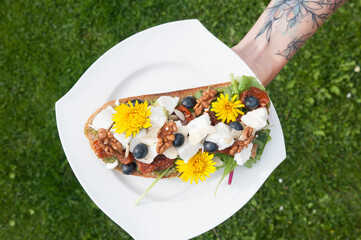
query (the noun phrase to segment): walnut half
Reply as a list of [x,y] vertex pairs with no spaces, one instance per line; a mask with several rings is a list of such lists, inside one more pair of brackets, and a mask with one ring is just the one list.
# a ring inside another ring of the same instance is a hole
[[196,116],[198,116],[202,113],[203,109],[207,109],[210,107],[210,103],[215,99],[217,94],[217,90],[213,89],[207,89],[197,101],[197,102],[193,109],[194,109]]
[[113,156],[117,156],[121,153],[123,149],[121,144],[118,140],[114,138],[113,134],[108,130],[106,129],[100,128],[98,131],[98,137],[100,141],[100,145],[104,150],[104,151]]
[[178,130],[175,122],[173,121],[169,121],[169,122],[164,124],[160,129],[157,134],[157,141],[156,150],[158,154],[162,154],[165,150],[171,146],[172,146],[172,142],[174,141],[175,137],[176,136],[172,133],[175,132]]
[[253,128],[252,128],[248,126],[243,130],[243,133],[241,137],[239,138],[243,140],[236,141],[236,142],[232,145],[229,153],[233,156],[234,155],[237,153],[241,152],[243,149],[248,147],[248,144],[250,144],[254,137],[253,134]]

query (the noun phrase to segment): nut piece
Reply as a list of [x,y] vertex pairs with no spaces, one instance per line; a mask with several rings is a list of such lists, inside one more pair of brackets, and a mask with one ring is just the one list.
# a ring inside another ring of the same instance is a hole
[[124,151],[122,146],[120,142],[116,139],[110,131],[111,130],[103,129],[99,129],[98,132],[98,140],[94,140],[94,146],[96,153],[99,158],[104,158],[113,156],[117,157],[119,161],[123,164],[127,164],[131,163],[135,161],[134,157],[132,153],[129,153],[129,144],[127,150],[128,152]]
[[213,89],[209,89],[205,91],[199,99],[197,99],[197,102],[193,109],[194,109],[196,116],[198,116],[202,113],[203,109],[208,109],[210,105],[211,102],[215,99],[217,94],[217,90]]
[[248,144],[250,144],[254,137],[253,134],[253,128],[247,126],[244,130],[241,137],[240,138],[241,140],[235,142],[231,147],[229,154],[233,156],[234,155],[237,153],[241,152],[243,149],[248,147]]
[[162,154],[165,150],[171,146],[172,146],[172,142],[174,141],[175,137],[176,136],[172,133],[175,132],[178,130],[175,122],[173,121],[169,121],[169,122],[164,124],[160,129],[157,134],[157,141],[156,150],[158,154]]
[[[243,124],[243,126],[245,126],[243,131],[242,134],[239,139],[240,140],[244,141],[250,139],[248,138],[253,137],[253,128],[248,126],[246,126]],[[247,144],[249,144],[248,142]]]
[[103,148],[105,152],[113,156],[117,156],[117,157],[121,154],[123,149],[121,144],[118,140],[114,138],[113,134],[108,130],[106,129],[100,128],[98,131],[99,145]]
[[251,152],[251,156],[249,157],[254,158],[255,158],[257,152],[258,146],[258,144],[253,144],[253,146]]

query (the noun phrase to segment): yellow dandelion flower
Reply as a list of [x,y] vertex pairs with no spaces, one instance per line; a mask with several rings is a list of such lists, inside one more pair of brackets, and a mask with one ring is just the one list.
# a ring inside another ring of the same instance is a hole
[[139,104],[137,100],[134,106],[129,100],[127,104],[121,104],[115,107],[116,112],[113,116],[112,120],[114,121],[114,128],[116,133],[121,133],[126,132],[126,138],[131,135],[136,136],[134,135],[138,134],[140,129],[145,128],[151,127],[149,116],[151,115],[150,109],[148,105],[147,101]]
[[217,101],[212,103],[212,107],[211,111],[215,112],[216,114],[217,119],[222,121],[223,122],[229,123],[231,121],[235,121],[237,116],[240,114],[244,114],[245,113],[238,109],[244,107],[240,100],[235,101],[237,96],[235,94],[231,100],[230,101],[227,93],[225,97],[222,93],[217,99]]
[[181,173],[180,178],[181,178],[183,182],[187,182],[190,178],[190,181],[191,185],[192,184],[194,180],[196,184],[198,184],[198,180],[204,181],[206,176],[209,177],[209,174],[215,172],[216,168],[215,166],[216,162],[212,161],[213,157],[213,154],[209,154],[208,152],[199,152],[196,154],[186,163],[185,164],[183,160],[177,160],[176,163],[176,169]]

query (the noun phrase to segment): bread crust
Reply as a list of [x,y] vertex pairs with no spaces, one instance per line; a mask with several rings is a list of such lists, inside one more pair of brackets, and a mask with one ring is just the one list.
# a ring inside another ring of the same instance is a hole
[[[209,88],[220,88],[229,86],[230,82],[226,82],[224,83],[216,84],[207,86],[203,86],[194,88],[187,89],[168,92],[137,96],[124,98],[119,100],[120,103],[126,103],[134,99],[139,99],[145,101],[153,100],[161,96],[165,96],[178,97],[182,99],[188,96],[194,96],[197,92],[201,90],[205,90]],[[109,106],[114,107],[116,100],[109,101],[111,102],[106,103],[92,114],[87,121],[84,127],[84,133],[87,138],[92,149],[95,153],[95,150],[93,144],[94,141],[97,140],[97,137],[93,130],[89,125],[91,125],[94,119],[100,111],[104,109]],[[155,178],[159,175],[153,172],[144,174],[139,171],[137,171],[130,175],[151,178]],[[163,178],[167,178],[176,177],[178,174],[178,172],[174,172]],[[120,167],[115,167],[118,171],[122,172]]]

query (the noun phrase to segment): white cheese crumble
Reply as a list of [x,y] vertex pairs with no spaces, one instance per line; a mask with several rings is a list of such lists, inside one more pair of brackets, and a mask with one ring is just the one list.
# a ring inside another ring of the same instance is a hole
[[158,154],[156,151],[157,137],[157,132],[159,131],[160,127],[153,127],[149,128],[143,136],[142,136],[137,144],[142,143],[146,144],[148,149],[148,153],[145,157],[141,159],[137,159],[137,160],[148,164],[152,163],[154,159]]
[[182,126],[181,121],[173,121],[176,123],[177,129],[176,133],[180,133],[184,135],[185,136],[187,136],[189,132],[188,125],[183,125]]
[[150,109],[151,114],[149,117],[151,126],[157,126],[162,127],[167,120],[167,116],[165,112],[163,107],[159,106],[152,106]]
[[140,142],[150,146],[151,145],[156,145],[157,143],[157,134],[160,128],[161,127],[154,126],[149,128],[146,134],[140,139]]
[[179,155],[181,159],[183,159],[186,164],[189,160],[191,158],[202,148],[202,144],[200,143],[196,145],[191,145],[189,142],[189,137],[185,137],[185,140],[182,146],[178,147],[176,147],[178,154]]
[[267,124],[268,115],[267,110],[264,106],[263,108],[259,108],[255,110],[251,111],[250,111],[245,115],[241,117],[241,121],[246,125],[251,127],[256,131],[257,131],[266,126]]
[[109,169],[113,169],[119,165],[119,164],[118,160],[116,160],[112,163],[106,163],[106,168]]
[[179,97],[162,96],[158,98],[155,104],[156,105],[160,106],[165,108],[169,115],[172,114],[177,105],[179,101]]
[[132,139],[133,138],[132,135],[131,135],[126,138],[126,134],[125,132],[121,133],[120,134],[116,133],[115,132],[112,128],[111,131],[113,133],[114,137],[115,138],[121,143],[123,148],[125,149],[128,146]]
[[207,112],[205,114],[193,120],[188,124],[189,134],[189,144],[190,144],[194,146],[198,144],[209,134],[216,132],[216,130],[211,124],[210,118]]
[[214,126],[216,131],[216,132],[210,134],[206,137],[206,141],[209,141],[214,143],[218,145],[218,149],[221,150],[222,150],[230,146],[234,143],[234,140],[231,134],[231,130],[225,123],[221,122],[220,122]]
[[238,165],[243,165],[248,159],[249,161],[249,159],[251,155],[251,151],[253,147],[253,143],[251,142],[252,143],[248,144],[248,147],[243,149],[240,153],[236,153],[234,156],[234,160],[236,161]]
[[141,129],[138,134],[135,135],[135,138],[134,136],[130,143],[130,152],[133,152],[134,148],[137,144],[141,143],[141,138],[143,138],[146,134],[147,133],[146,129]]
[[175,159],[178,155],[176,147],[172,146],[168,148],[163,152],[163,156],[164,154],[167,158],[171,159]]
[[154,158],[159,154],[156,151],[156,145],[150,145],[152,146],[148,146],[148,154],[142,159],[137,159],[137,160],[142,162],[145,163],[149,164],[153,162]]
[[232,129],[231,132],[231,137],[232,135],[233,139],[237,139],[242,135],[243,131],[244,130],[238,130]]
[[91,127],[96,130],[101,129],[99,128],[107,129],[113,124],[112,117],[112,115],[116,112],[112,107],[108,106],[97,114],[92,123],[90,126]]

